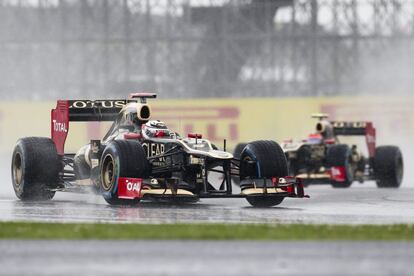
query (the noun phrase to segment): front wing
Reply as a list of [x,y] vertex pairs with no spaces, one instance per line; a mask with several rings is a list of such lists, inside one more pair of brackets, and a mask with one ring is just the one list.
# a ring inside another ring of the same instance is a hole
[[150,183],[152,179],[132,178],[121,178],[118,179],[118,197],[125,199],[138,199],[155,198],[153,197],[162,198],[189,197],[200,198],[243,198],[251,196],[267,196],[290,197],[301,198],[310,197],[304,193],[302,181],[300,178],[287,177],[281,178],[276,177],[264,179],[250,179],[242,181],[242,192],[238,194],[234,194],[218,190],[211,190],[206,193],[197,194],[187,190],[177,188],[179,183],[175,182],[176,184],[166,188],[151,188]]

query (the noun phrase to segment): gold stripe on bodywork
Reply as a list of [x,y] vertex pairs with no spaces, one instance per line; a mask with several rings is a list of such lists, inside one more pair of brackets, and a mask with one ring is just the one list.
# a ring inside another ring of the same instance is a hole
[[[247,188],[249,189],[245,189],[240,193],[244,195],[260,194],[264,194],[264,188]],[[267,188],[266,193],[269,194],[286,193],[286,191],[282,189],[278,188]]]
[[310,179],[315,179],[330,178],[330,175],[326,173],[322,173],[320,174],[302,174],[296,175],[297,178]]
[[158,195],[182,195],[193,196],[195,195],[191,192],[183,189],[177,189],[176,193],[173,193],[171,189],[144,189],[142,190],[141,191],[141,196],[143,196],[147,194]]

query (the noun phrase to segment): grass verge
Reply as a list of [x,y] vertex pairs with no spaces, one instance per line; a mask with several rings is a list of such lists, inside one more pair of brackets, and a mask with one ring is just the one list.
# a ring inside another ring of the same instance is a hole
[[111,224],[45,223],[13,222],[0,222],[0,239],[63,239],[67,240],[74,239],[159,239],[163,240],[174,239],[209,240],[356,240],[409,240],[414,241],[414,225],[359,225],[355,226],[347,225],[310,225],[294,224],[290,225],[264,224]]

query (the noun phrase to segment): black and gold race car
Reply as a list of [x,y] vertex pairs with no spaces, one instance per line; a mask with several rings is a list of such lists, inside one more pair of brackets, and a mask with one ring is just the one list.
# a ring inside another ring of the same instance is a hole
[[[295,178],[288,176],[287,161],[283,151],[277,143],[272,141],[256,141],[248,143],[240,158],[236,159],[229,153],[224,150],[219,150],[200,134],[190,133],[184,138],[168,128],[165,123],[151,119],[151,107],[147,103],[147,98],[156,98],[154,93],[134,93],[126,100],[58,100],[56,108],[51,111],[51,138],[37,137],[29,137],[18,140],[13,153],[12,164],[12,174],[13,186],[17,197],[23,200],[52,199],[56,191],[71,191],[76,192],[91,189],[101,194],[109,204],[134,204],[142,200],[176,200],[193,202],[201,198],[219,198],[244,197],[253,206],[272,206],[280,204],[285,197],[305,197],[302,183]],[[76,153],[65,153],[64,147],[69,130],[69,122],[92,121],[114,121],[102,140],[92,140]],[[232,193],[231,175],[240,178],[242,188],[240,193]],[[221,174],[217,183],[212,183],[209,176],[213,172]]]

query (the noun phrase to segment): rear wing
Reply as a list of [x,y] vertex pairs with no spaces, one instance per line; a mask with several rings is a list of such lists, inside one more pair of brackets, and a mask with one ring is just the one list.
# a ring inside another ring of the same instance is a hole
[[69,100],[67,101],[69,116],[69,121],[83,122],[94,121],[111,121],[115,119],[118,114],[122,109],[128,101],[126,100],[98,100],[94,101],[86,100]]
[[69,122],[91,122],[114,121],[122,109],[127,103],[140,101],[141,103],[146,102],[146,98],[156,98],[156,94],[152,93],[135,93],[130,95],[130,99],[100,100],[58,100],[55,108],[51,110],[51,137],[55,144],[59,155],[64,155],[64,147],[69,129]]
[[331,121],[330,123],[332,124],[334,133],[337,136],[365,136],[366,141],[368,149],[369,157],[375,157],[376,139],[376,130],[372,122],[362,121],[347,122],[341,121]]

